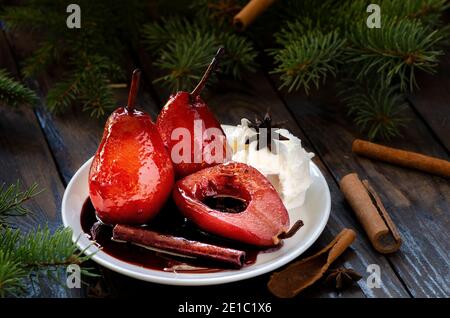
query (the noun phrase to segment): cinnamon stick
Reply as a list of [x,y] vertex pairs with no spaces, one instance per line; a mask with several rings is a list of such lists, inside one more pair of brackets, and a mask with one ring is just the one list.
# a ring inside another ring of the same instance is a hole
[[250,0],[246,6],[234,17],[233,22],[234,27],[239,31],[243,31],[247,27],[260,15],[269,7],[272,5],[275,0]]
[[450,177],[450,163],[449,161],[417,153],[384,146],[370,142],[358,139],[355,139],[352,145],[352,151],[360,155],[402,166],[412,168],[445,177]]
[[379,252],[384,254],[396,252],[402,244],[402,240],[398,231],[394,223],[383,205],[382,201],[366,179],[361,181],[356,173],[350,173],[342,178],[340,182],[340,187],[346,199],[354,211],[359,221],[362,225],[370,240],[374,248]]
[[355,232],[350,229],[344,229],[337,235],[333,241],[320,251],[314,255],[299,261],[293,263],[281,271],[272,274],[268,283],[269,292],[280,298],[291,298],[295,296],[303,290],[321,278],[330,266],[351,244],[354,240],[356,236]]
[[142,228],[117,224],[113,230],[113,240],[129,242],[135,244],[146,247],[160,249],[169,252],[183,255],[189,257],[199,257],[215,261],[229,264],[239,268],[243,266],[246,255],[244,251],[222,247],[210,244],[185,239],[185,238],[162,234]]

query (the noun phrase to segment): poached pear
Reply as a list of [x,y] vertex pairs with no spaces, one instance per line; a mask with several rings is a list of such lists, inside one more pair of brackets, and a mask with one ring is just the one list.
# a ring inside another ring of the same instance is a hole
[[261,247],[277,245],[289,230],[290,221],[288,213],[275,189],[267,178],[254,168],[243,163],[228,162],[213,167],[207,168],[185,177],[176,183],[173,192],[174,201],[183,214],[200,228],[207,232],[244,243]]
[[127,106],[118,108],[111,114],[106,123],[102,139],[91,165],[89,176],[89,193],[92,203],[96,210],[97,216],[102,222],[109,224],[144,224],[157,214],[171,193],[174,182],[174,171],[171,160],[155,125],[149,115],[134,108],[135,100],[139,85],[140,71],[135,69],[133,76],[129,94]]
[[[187,92],[181,91],[171,95],[157,118],[156,124],[163,140],[172,158],[177,179],[188,175],[205,168],[219,164],[227,161],[231,154],[227,146],[225,135],[218,121],[200,96],[200,94],[204,87],[209,77],[216,67],[219,58],[224,52],[224,48],[219,48],[216,55],[213,59],[199,83],[191,93]],[[182,148],[179,152],[176,148],[182,138],[174,138],[174,133],[181,129],[187,130],[189,139],[181,141],[187,143],[187,147]],[[213,137],[207,135],[206,131],[211,131],[215,132]],[[175,156],[182,156],[182,159],[176,160]],[[197,139],[199,133],[201,134]]]

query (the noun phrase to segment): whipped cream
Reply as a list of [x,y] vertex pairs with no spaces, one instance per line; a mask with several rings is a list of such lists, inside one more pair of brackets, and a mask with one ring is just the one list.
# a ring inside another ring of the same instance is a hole
[[[225,126],[224,129],[228,142],[232,150],[232,160],[235,161],[245,163],[255,168],[267,177],[279,194],[284,204],[288,209],[297,207],[303,205],[306,192],[312,182],[310,171],[310,162],[314,154],[308,152],[302,147],[300,139],[291,134],[288,130],[274,128],[273,132],[278,133],[289,140],[274,140],[272,143],[272,152],[267,147],[257,150],[257,134],[255,129],[250,127],[250,120],[243,118],[240,125],[234,126]],[[246,141],[250,138],[250,143],[246,144]]]

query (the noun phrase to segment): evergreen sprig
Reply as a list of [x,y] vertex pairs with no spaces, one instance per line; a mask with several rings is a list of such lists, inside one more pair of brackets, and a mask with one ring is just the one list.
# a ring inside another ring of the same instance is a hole
[[27,276],[27,273],[24,269],[11,253],[5,253],[1,247],[0,250],[0,299],[9,295],[18,297],[25,290],[25,286],[24,281]]
[[[38,281],[40,277],[44,276],[60,280],[61,270],[72,264],[81,265],[93,255],[83,255],[84,251],[78,251],[76,244],[72,242],[72,230],[69,228],[59,228],[52,234],[48,227],[40,228],[26,234],[22,234],[19,229],[3,228],[0,227],[0,297],[10,296],[19,296],[24,290],[27,279],[32,281]],[[81,267],[81,274],[92,276],[98,276],[89,269]]]
[[[38,281],[43,275],[61,282],[61,269],[71,264],[81,265],[93,255],[84,255],[86,251],[78,251],[76,243],[72,242],[72,230],[68,228],[59,228],[53,234],[46,225],[23,235],[19,229],[13,229],[9,226],[13,223],[7,218],[14,216],[23,216],[30,211],[22,205],[27,201],[42,192],[35,182],[25,190],[21,189],[20,181],[8,186],[4,184],[0,187],[0,297],[11,296],[18,296],[24,292],[27,279],[31,282]],[[97,276],[90,268],[81,267],[81,273],[88,276]]]
[[22,73],[28,77],[38,75],[56,65],[62,74],[48,92],[47,105],[50,110],[57,113],[62,112],[74,105],[80,106],[85,111],[96,117],[102,116],[111,110],[115,104],[112,91],[108,84],[111,80],[125,80],[123,75],[125,67],[124,54],[127,44],[134,45],[138,36],[138,29],[143,19],[143,2],[139,0],[123,1],[91,0],[80,0],[76,2],[82,9],[82,25],[80,29],[69,29],[66,25],[66,6],[73,2],[66,0],[32,0],[23,5],[17,6],[5,6],[3,12],[0,12],[0,19],[5,21],[7,29],[38,33],[42,39],[38,48],[24,62]]
[[243,36],[237,35],[229,28],[222,28],[212,25],[205,19],[200,19],[192,22],[185,18],[177,16],[160,21],[148,24],[143,27],[143,42],[150,53],[156,57],[154,64],[158,69],[162,71],[163,75],[155,80],[156,83],[161,83],[173,90],[188,90],[193,88],[202,75],[212,56],[219,46],[225,46],[225,53],[222,59],[221,68],[222,73],[239,79],[243,71],[253,71],[256,65],[255,59],[257,54],[251,42]]
[[347,53],[347,62],[354,65],[360,69],[357,75],[359,80],[375,74],[384,78],[389,86],[393,80],[399,80],[402,91],[408,89],[413,90],[417,85],[415,78],[416,71],[421,70],[432,74],[438,64],[439,59],[444,53],[439,44],[448,35],[445,31],[433,30],[428,27],[423,25],[421,21],[405,19],[399,20],[395,19],[391,19],[384,22],[383,27],[378,29],[370,29],[363,25],[357,25],[349,36],[349,39],[352,44]]
[[282,82],[280,88],[287,87],[288,91],[297,90],[301,87],[308,93],[309,89],[313,84],[317,89],[321,81],[325,80],[328,74],[336,75],[336,69],[342,55],[345,42],[336,31],[324,34],[319,31],[309,31],[309,32],[293,41],[289,41],[281,50],[272,50],[270,51],[274,58],[276,68],[270,73],[279,74]]
[[13,107],[23,104],[27,104],[31,105],[35,103],[38,99],[35,93],[31,90],[20,83],[16,81],[11,77],[8,74],[5,69],[0,69],[0,101],[4,103]]
[[[436,69],[440,58],[444,53],[443,48],[449,44],[449,27],[442,24],[441,15],[450,6],[446,0],[407,0],[403,1],[387,0],[380,1],[381,13],[381,28],[367,28],[366,21],[368,14],[365,9],[371,2],[366,0],[338,1],[325,0],[318,3],[311,0],[300,1],[288,0],[275,11],[285,17],[290,17],[275,35],[275,41],[279,46],[268,50],[273,57],[276,68],[271,72],[280,75],[281,87],[287,87],[289,91],[304,89],[307,93],[312,85],[318,87],[321,81],[328,75],[344,77],[351,73],[356,88],[343,90],[347,95],[340,94],[342,101],[347,104],[350,116],[354,118],[357,126],[366,131],[370,138],[382,137],[388,138],[399,133],[399,128],[405,121],[401,114],[404,104],[404,95],[407,90],[411,91],[417,86],[416,75],[418,71],[433,73]],[[363,82],[371,82],[374,77],[384,84],[371,87],[372,91],[366,92],[356,89]]]
[[344,80],[339,83],[339,95],[346,106],[348,110],[348,115],[350,115],[358,128],[362,131],[366,133],[369,139],[374,139],[378,137],[389,139],[394,136],[400,135],[400,128],[406,125],[408,120],[403,113],[407,106],[405,96],[401,92],[399,85],[390,86],[380,81],[357,82],[354,79],[350,80]]
[[0,185],[0,225],[7,223],[8,217],[15,216],[26,215],[30,211],[22,205],[27,201],[40,194],[44,190],[39,189],[38,185],[34,183],[26,189],[22,191],[22,187],[20,181],[17,182],[8,186],[5,184]]
[[107,73],[112,78],[118,78],[121,74],[121,68],[103,56],[93,55],[84,55],[74,62],[75,70],[70,77],[56,84],[49,92],[47,96],[47,106],[49,110],[55,113],[59,113],[64,111],[76,101],[80,102],[83,106],[83,110],[89,111],[91,116],[98,118],[114,108],[116,104],[111,91],[108,86],[108,81]]

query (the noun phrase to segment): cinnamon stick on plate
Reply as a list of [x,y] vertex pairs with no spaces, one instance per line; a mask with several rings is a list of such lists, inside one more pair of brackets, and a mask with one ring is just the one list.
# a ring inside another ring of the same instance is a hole
[[218,262],[227,263],[236,267],[242,267],[244,263],[246,255],[244,251],[228,248],[186,239],[181,237],[163,234],[143,228],[117,224],[113,230],[113,240],[128,242],[144,247],[152,248],[189,257],[199,257],[212,260]]
[[352,151],[360,155],[402,166],[412,168],[445,177],[450,177],[450,163],[449,161],[413,152],[393,148],[358,139],[355,139],[352,145]]
[[384,254],[388,253],[392,253],[396,251],[400,248],[402,241],[399,233],[396,227],[382,203],[380,198],[370,185],[367,180],[361,181],[356,173],[350,173],[342,178],[340,182],[340,188],[346,199],[349,203],[366,232],[374,248],[379,252]]
[[256,19],[260,15],[269,7],[272,5],[275,0],[250,0],[246,6],[234,17],[233,22],[234,26],[238,31],[242,31]]

